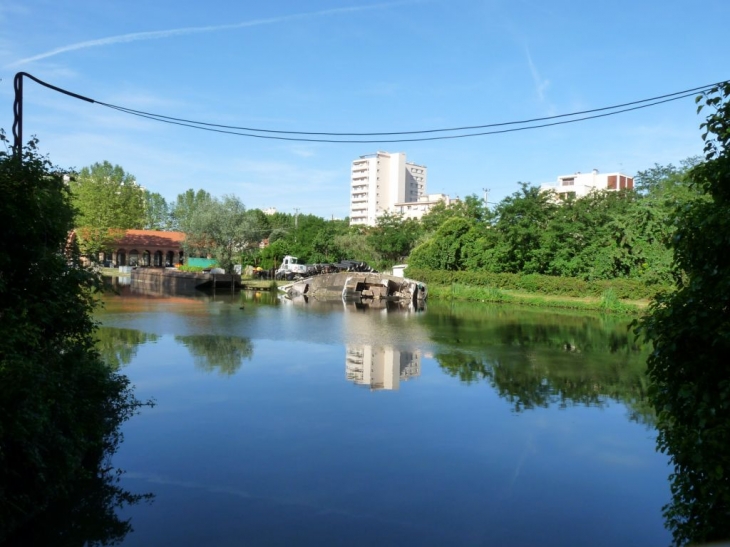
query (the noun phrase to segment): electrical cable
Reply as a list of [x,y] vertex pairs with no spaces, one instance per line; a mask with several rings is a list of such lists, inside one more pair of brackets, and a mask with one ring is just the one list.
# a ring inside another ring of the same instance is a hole
[[[136,110],[121,106],[95,100],[47,83],[25,72],[18,72],[16,79],[25,76],[45,87],[81,100],[116,110],[120,112],[165,123],[212,132],[253,138],[305,142],[340,143],[398,143],[457,139],[514,132],[579,122],[641,109],[694,96],[698,93],[706,92],[717,86],[730,82],[729,80],[645,99],[604,107],[570,113],[524,120],[478,125],[410,131],[366,133],[347,133],[290,131],[232,126],[189,120]],[[337,139],[289,137],[283,135],[331,136],[340,137],[418,135],[512,126],[518,124],[522,127],[513,127],[491,131],[464,133],[459,134],[397,139]],[[535,122],[551,122],[535,124]]]
[[244,131],[298,135],[323,136],[382,136],[420,134],[461,131],[513,125],[519,125],[587,114],[626,107],[690,93],[701,92],[726,82],[719,82],[682,91],[616,105],[564,114],[529,119],[517,121],[458,127],[394,132],[350,133],[292,131],[278,130],[216,124],[161,115],[132,109],[98,101],[94,101],[98,104],[133,114],[145,115],[162,120],[167,120],[200,126],[213,127],[223,129],[232,129]]
[[692,92],[684,95],[676,96],[667,99],[620,110],[573,119],[522,127],[511,128],[492,131],[454,135],[447,135],[431,137],[423,137],[399,139],[373,139],[369,140],[353,139],[328,139],[293,137],[253,134],[196,125],[164,119],[151,115],[131,112],[123,107],[109,106],[107,107],[140,117],[165,123],[217,133],[263,139],[289,141],[351,144],[358,143],[387,143],[416,142],[457,139],[480,136],[508,133],[572,123],[609,116],[650,107],[660,104],[695,96],[696,92]]

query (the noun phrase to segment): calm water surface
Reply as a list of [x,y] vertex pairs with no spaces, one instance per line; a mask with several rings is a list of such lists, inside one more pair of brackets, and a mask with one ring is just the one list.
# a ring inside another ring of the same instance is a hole
[[157,402],[124,425],[125,440],[113,462],[126,471],[121,485],[136,493],[152,492],[156,499],[123,510],[135,529],[124,541],[125,546],[342,545],[666,545],[672,540],[662,525],[661,508],[669,499],[667,459],[654,451],[653,417],[644,399],[646,350],[635,346],[623,319],[474,304],[455,306],[430,302],[426,310],[364,309],[338,304],[294,303],[261,294],[158,298],[131,293],[109,297],[100,315],[102,352],[132,380],[139,398]]

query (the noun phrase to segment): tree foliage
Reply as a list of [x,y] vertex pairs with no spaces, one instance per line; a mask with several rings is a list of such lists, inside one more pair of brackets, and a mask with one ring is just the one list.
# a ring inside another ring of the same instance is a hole
[[[691,159],[683,163],[681,168],[657,166],[641,174],[641,191],[596,191],[579,199],[558,200],[556,196],[526,183],[519,183],[520,189],[497,204],[493,211],[483,208],[475,196],[463,205],[437,206],[423,219],[424,227],[435,227],[428,237],[415,248],[408,262],[415,267],[479,272],[537,274],[593,280],[623,278],[641,280],[650,286],[671,283],[678,274],[672,265],[668,244],[675,229],[671,214],[677,204],[699,199],[698,193],[690,188],[686,176],[695,160]],[[468,223],[470,229],[447,234],[443,232],[446,226],[454,227],[457,220]],[[448,257],[458,252],[458,261]]]
[[435,205],[426,213],[420,221],[425,232],[432,232],[438,229],[443,223],[452,218],[461,218],[470,219],[479,222],[487,222],[492,216],[492,214],[483,201],[477,196],[473,194],[465,197],[464,200],[455,200],[448,205],[441,201]]
[[[90,315],[95,304],[93,292],[99,285],[99,278],[79,265],[79,255],[67,241],[74,224],[72,195],[64,180],[64,174],[38,153],[34,140],[22,152],[22,162],[5,152],[0,152],[0,190],[4,198],[0,204],[0,542],[56,504],[66,507],[79,497],[79,484],[105,485],[104,506],[96,508],[112,517],[108,504],[117,502],[126,495],[114,485],[112,470],[104,463],[120,441],[119,425],[139,407],[126,378],[105,365],[94,345],[95,325]],[[106,534],[124,533],[124,523],[113,518],[104,520],[111,528],[97,531],[106,540],[113,539]],[[89,512],[95,502],[87,497]],[[0,140],[5,141],[4,133],[0,132]]]
[[83,252],[91,257],[107,249],[112,239],[110,231],[129,229],[142,229],[145,224],[145,191],[136,181],[134,176],[124,171],[122,167],[104,161],[84,168],[75,176],[70,177],[69,186],[71,190],[72,202],[76,210],[74,226],[81,229],[79,234]]
[[414,219],[404,219],[401,215],[386,213],[378,217],[376,226],[369,232],[368,238],[373,247],[379,251],[385,259],[393,263],[401,262],[410,252],[422,232],[420,223]]
[[187,232],[190,228],[190,223],[196,209],[204,207],[212,200],[212,196],[206,191],[201,189],[196,192],[192,189],[188,189],[187,191],[177,196],[175,203],[170,206],[170,225],[173,230],[178,231]]
[[165,199],[161,194],[145,191],[145,205],[144,209],[145,217],[143,228],[147,230],[170,230],[172,226],[170,209]]
[[694,190],[702,194],[700,198],[683,203],[676,212],[676,231],[671,241],[674,265],[680,273],[676,282],[676,291],[660,296],[652,303],[650,314],[640,325],[640,330],[653,342],[654,350],[648,360],[652,400],[658,414],[658,447],[670,456],[675,469],[671,479],[672,503],[665,507],[665,517],[677,544],[714,542],[730,539],[730,382],[730,194],[730,84],[724,83],[697,99],[711,111],[704,124],[705,160],[689,170],[688,177]]
[[259,227],[255,225],[255,219],[248,215],[242,202],[236,196],[228,195],[220,199],[216,198],[207,199],[193,209],[186,221],[187,225],[184,245],[187,256],[211,255],[218,263],[220,267],[230,272],[234,263],[234,259],[247,248],[258,244]]
[[464,269],[465,249],[474,238],[476,231],[474,223],[462,217],[454,217],[447,220],[438,229],[432,238],[415,248],[410,257],[409,266],[416,268],[424,268],[436,270],[445,270],[452,271]]

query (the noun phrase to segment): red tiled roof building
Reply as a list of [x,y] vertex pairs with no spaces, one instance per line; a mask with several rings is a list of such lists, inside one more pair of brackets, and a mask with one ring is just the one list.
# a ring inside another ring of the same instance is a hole
[[185,239],[185,234],[181,232],[145,230],[130,230],[124,230],[124,235],[112,243],[111,266],[147,266],[158,267],[173,266],[177,264],[182,264],[184,255],[182,243]]

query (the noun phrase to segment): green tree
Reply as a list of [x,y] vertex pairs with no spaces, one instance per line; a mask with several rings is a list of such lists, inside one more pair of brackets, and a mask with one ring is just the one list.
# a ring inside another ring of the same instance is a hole
[[465,218],[456,217],[448,220],[442,225],[431,238],[414,249],[409,258],[409,265],[414,268],[425,268],[439,270],[462,270],[465,266],[465,249],[471,245],[478,236],[474,221],[470,221]]
[[77,212],[75,221],[83,252],[93,259],[99,251],[107,250],[112,238],[109,230],[142,229],[145,223],[145,191],[136,181],[133,175],[126,173],[122,167],[105,161],[84,168],[75,176],[70,178],[69,186],[71,190],[73,205]]
[[[38,517],[53,505],[68,506],[79,498],[79,486],[93,478],[108,485],[106,507],[120,502],[126,494],[113,486],[114,469],[104,464],[120,442],[119,426],[139,408],[126,377],[112,371],[102,360],[94,345],[95,324],[91,314],[96,302],[93,292],[100,286],[100,279],[90,271],[81,267],[77,251],[68,244],[68,235],[74,225],[71,189],[64,183],[64,173],[39,154],[34,140],[22,151],[22,162],[5,152],[0,152],[0,190],[4,198],[0,203],[0,542]],[[117,532],[124,534],[124,524],[116,518]],[[60,544],[62,538],[58,538],[45,544]],[[5,135],[0,130],[0,141],[6,142]],[[90,511],[94,502],[88,498]]]
[[334,243],[341,252],[343,258],[347,259],[363,261],[374,267],[379,267],[382,258],[380,254],[374,247],[365,232],[360,230],[359,227],[354,227],[350,231],[334,236]]
[[175,203],[170,206],[171,230],[186,232],[189,230],[192,217],[194,213],[198,208],[202,207],[212,200],[212,196],[206,191],[201,189],[196,192],[192,189],[188,189],[187,191],[177,196]]
[[281,263],[284,256],[288,254],[293,254],[286,239],[278,239],[260,251],[258,256],[259,266],[266,270],[277,269]]
[[328,226],[326,228],[320,229],[314,238],[311,243],[311,251],[310,256],[313,263],[323,263],[336,262],[344,258],[343,252],[336,243],[335,238],[335,228]]
[[422,232],[420,224],[416,219],[404,219],[402,215],[386,213],[378,217],[376,226],[368,233],[368,239],[376,251],[392,264],[402,261],[411,251]]
[[505,199],[496,207],[497,220],[494,226],[500,235],[495,252],[495,264],[503,271],[510,272],[539,273],[544,271],[547,259],[542,244],[542,236],[560,205],[556,203],[549,192],[541,192],[538,186],[531,186],[527,183],[519,183],[521,189]]
[[705,196],[682,205],[676,212],[676,230],[672,242],[674,264],[680,273],[675,291],[658,296],[652,303],[649,315],[641,322],[639,330],[652,341],[654,349],[648,360],[652,401],[658,413],[658,448],[670,456],[674,469],[671,479],[672,502],[664,508],[666,520],[677,544],[708,543],[730,539],[730,372],[730,252],[730,149],[730,83],[724,83],[697,98],[711,112],[702,126],[706,159],[688,172],[690,183]]
[[210,255],[217,261],[219,266],[229,272],[232,271],[234,257],[238,256],[248,248],[258,244],[258,234],[259,230],[250,216],[246,214],[245,205],[236,197],[228,194],[221,199],[213,198],[202,203],[193,210],[187,222],[186,237],[184,247],[188,256],[193,256],[201,254]]
[[77,210],[76,225],[101,228],[140,229],[144,225],[145,191],[136,181],[135,176],[125,172],[121,166],[106,161],[82,168],[77,176],[71,178],[69,182],[73,197],[73,204]]
[[487,222],[492,218],[492,214],[483,201],[476,194],[472,194],[465,197],[464,200],[455,200],[448,205],[443,202],[438,203],[432,207],[429,211],[421,220],[421,225],[426,232],[432,232],[438,229],[443,223],[452,218],[464,218],[473,220],[479,222]]
[[165,199],[161,194],[145,191],[145,205],[144,210],[145,214],[144,229],[151,230],[170,230],[171,226],[171,220],[170,209]]
[[701,163],[701,157],[694,156],[681,161],[679,169],[672,164],[664,165],[656,164],[652,167],[638,172],[634,178],[636,191],[643,195],[665,193],[673,189],[680,188],[690,189],[688,177],[689,171],[695,166]]

